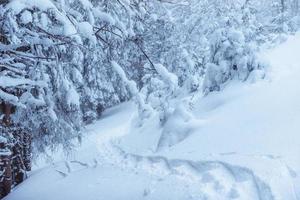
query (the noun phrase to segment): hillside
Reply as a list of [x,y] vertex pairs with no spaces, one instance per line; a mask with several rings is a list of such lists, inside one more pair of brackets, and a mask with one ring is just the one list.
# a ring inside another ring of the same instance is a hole
[[160,126],[156,116],[150,117],[141,125],[137,124],[138,111],[135,104],[131,102],[121,104],[105,111],[101,119],[86,127],[82,143],[67,159],[60,156],[60,152],[56,153],[53,164],[45,164],[41,160],[27,180],[15,188],[13,192],[7,196],[5,200],[48,200],[73,199],[99,200],[106,199],[112,200],[127,199],[134,200],[149,199],[153,200],[170,199],[206,199],[279,200],[296,200],[300,198],[300,147],[299,143],[300,117],[300,68],[298,53],[300,49],[300,33],[288,37],[286,41],[272,48],[266,48],[261,50],[258,56],[266,65],[266,73],[256,70],[246,82],[234,81],[229,81],[221,92],[213,92],[207,95],[193,93],[183,97],[177,97],[172,103],[176,107],[164,125]]

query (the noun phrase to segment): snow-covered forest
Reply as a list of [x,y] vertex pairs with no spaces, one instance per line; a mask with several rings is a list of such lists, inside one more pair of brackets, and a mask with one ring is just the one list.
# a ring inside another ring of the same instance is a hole
[[300,42],[300,0],[0,0],[0,197],[9,200],[57,200],[61,199],[112,200],[143,200],[237,199],[246,200],[300,200],[300,194],[300,84],[300,66],[299,62]]

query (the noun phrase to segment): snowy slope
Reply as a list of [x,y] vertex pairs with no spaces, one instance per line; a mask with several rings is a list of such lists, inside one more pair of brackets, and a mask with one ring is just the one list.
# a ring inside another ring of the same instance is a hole
[[[231,82],[224,91],[193,99],[192,113],[195,118],[192,122],[199,122],[198,126],[194,126],[191,132],[178,142],[169,147],[165,146],[157,150],[161,131],[155,120],[150,119],[143,127],[138,128],[130,122],[138,115],[132,103],[123,104],[106,112],[102,120],[86,128],[89,134],[71,158],[56,163],[45,168],[34,171],[27,180],[15,189],[6,199],[11,200],[84,199],[91,200],[114,199],[173,199],[243,199],[267,199],[290,200],[300,199],[300,145],[300,65],[298,61],[300,49],[300,34],[291,37],[284,43],[273,49],[262,52],[261,57],[270,63],[267,79],[254,83],[243,83]],[[174,128],[182,129],[182,123],[174,124]]]

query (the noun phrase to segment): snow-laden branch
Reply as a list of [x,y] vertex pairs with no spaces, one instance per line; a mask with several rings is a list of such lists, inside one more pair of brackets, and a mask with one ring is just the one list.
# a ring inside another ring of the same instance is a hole
[[111,64],[114,70],[120,77],[125,84],[126,85],[128,86],[129,91],[131,94],[134,100],[138,106],[140,115],[141,115],[142,119],[149,117],[150,113],[151,115],[152,108],[147,104],[145,102],[139,91],[135,82],[131,80],[128,79],[124,71],[120,65],[116,62],[115,61],[111,61]]
[[156,64],[154,65],[155,69],[159,75],[160,75],[163,80],[170,88],[172,92],[176,92],[175,91],[178,87],[178,77],[174,74],[168,71],[166,67],[161,64]]

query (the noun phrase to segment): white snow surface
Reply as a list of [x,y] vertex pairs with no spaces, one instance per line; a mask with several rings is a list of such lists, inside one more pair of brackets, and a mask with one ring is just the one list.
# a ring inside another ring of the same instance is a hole
[[63,24],[63,33],[70,36],[74,35],[77,33],[76,29],[68,18],[61,13],[51,0],[29,0],[31,1],[25,0],[12,0],[5,6],[7,10],[10,9],[16,14],[20,14],[19,13],[26,8],[27,9],[39,8],[42,11],[46,11],[51,9],[55,14],[55,18]]
[[178,77],[174,74],[169,72],[166,67],[160,64],[156,64],[154,65],[155,69],[162,78],[172,89],[177,87],[178,85]]
[[55,5],[49,0],[30,0],[32,1],[24,0],[11,0],[7,6],[5,6],[9,9],[11,9],[17,13],[19,13],[25,8],[32,8],[37,7],[42,10],[52,9],[56,9]]
[[46,85],[43,82],[39,81],[33,81],[29,79],[14,78],[6,76],[2,76],[0,80],[0,85],[3,87],[11,87],[25,85]]
[[101,11],[101,10],[97,8],[98,9],[94,8],[96,9],[93,9],[93,12],[95,16],[104,22],[106,22],[112,25],[115,25],[116,23],[115,19],[109,14]]
[[[162,129],[155,118],[151,118],[141,127],[136,127],[133,122],[137,115],[137,111],[132,103],[125,103],[106,111],[100,121],[87,127],[86,136],[81,144],[72,155],[67,158],[56,155],[53,164],[44,165],[40,163],[25,182],[16,187],[12,193],[4,199],[9,200],[64,200],[68,199],[103,200],[139,200],[143,199],[158,200],[216,199],[267,200],[295,200],[300,199],[300,89],[300,68],[298,52],[300,51],[300,34],[298,33],[282,44],[272,49],[262,51],[260,57],[270,63],[266,79],[251,83],[230,82],[223,91],[210,94],[206,96],[194,95],[190,103],[192,116],[195,120],[190,120],[195,128],[192,132],[171,145],[157,149]],[[183,123],[174,123],[174,128],[180,130]],[[197,120],[200,124],[195,127]]]
[[93,27],[89,22],[81,22],[77,24],[78,30],[78,31],[81,35],[82,37],[87,38],[94,44],[96,43],[96,38],[94,34]]

